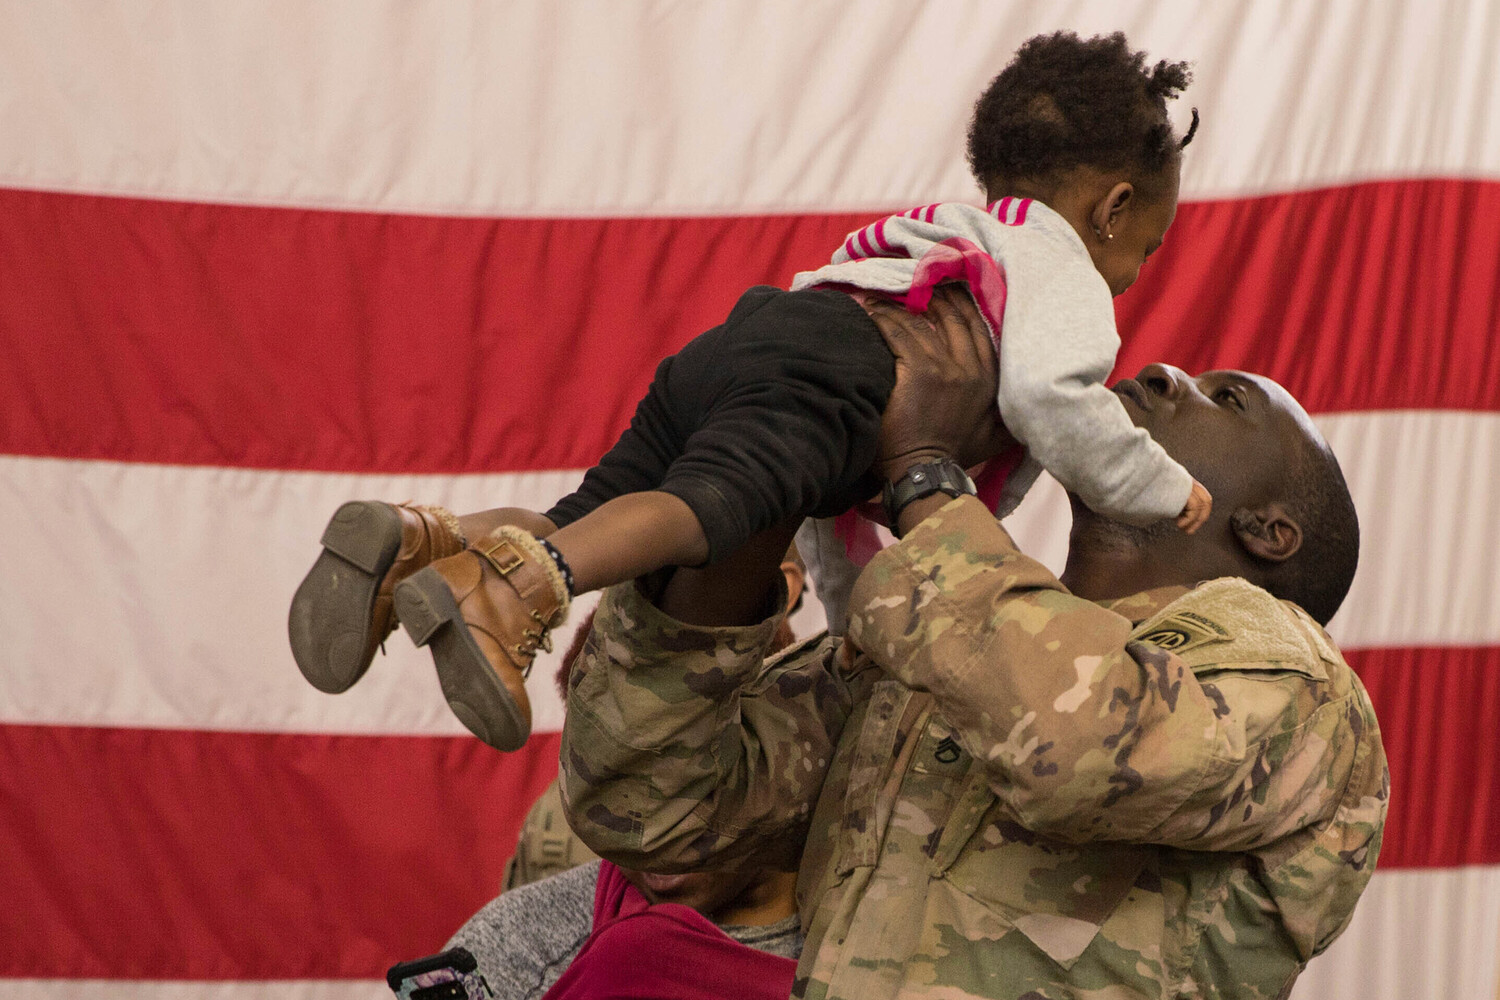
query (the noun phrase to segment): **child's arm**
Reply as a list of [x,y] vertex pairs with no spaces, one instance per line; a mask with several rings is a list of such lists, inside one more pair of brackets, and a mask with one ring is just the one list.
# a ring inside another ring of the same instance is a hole
[[1006,425],[1039,464],[1094,511],[1137,526],[1172,518],[1184,530],[1195,530],[1207,517],[1210,500],[1194,478],[1142,429],[1134,425],[1120,398],[1104,386],[1119,347],[1110,292],[1072,232],[1035,228],[1029,219],[1025,231],[1017,231],[1004,259],[1007,293],[1000,347],[999,406]]

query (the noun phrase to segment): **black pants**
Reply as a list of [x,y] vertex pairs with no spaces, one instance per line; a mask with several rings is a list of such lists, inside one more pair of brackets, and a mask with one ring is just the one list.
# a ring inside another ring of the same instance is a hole
[[586,476],[580,488],[546,513],[561,528],[615,496],[658,489],[682,498],[698,517],[709,543],[710,563],[733,551],[752,535],[795,516],[832,516],[876,494],[882,483],[871,473],[882,412],[894,385],[894,361],[872,320],[848,294],[824,290],[791,292],[759,286],[743,294],[725,323],[701,335],[659,365],[650,388],[620,440]]

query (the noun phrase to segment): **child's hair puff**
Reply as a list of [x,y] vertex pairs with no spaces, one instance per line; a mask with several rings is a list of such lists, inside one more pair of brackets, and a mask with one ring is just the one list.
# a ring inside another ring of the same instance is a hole
[[1010,182],[1056,183],[1062,174],[1081,165],[1106,170],[1128,170],[1149,183],[1174,161],[1196,132],[1199,116],[1194,108],[1191,127],[1179,140],[1166,114],[1166,100],[1176,98],[1192,79],[1188,63],[1160,61],[1147,69],[1145,52],[1131,50],[1123,32],[1083,39],[1071,31],[1033,37],[1021,46],[1008,66],[991,82],[976,104],[968,135],[967,156],[975,178],[988,190],[995,192]]

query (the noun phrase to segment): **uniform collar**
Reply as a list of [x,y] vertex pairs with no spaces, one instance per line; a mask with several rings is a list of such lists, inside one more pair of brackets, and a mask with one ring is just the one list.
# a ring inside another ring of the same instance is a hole
[[1194,588],[1181,585],[1169,585],[1151,589],[1121,598],[1098,602],[1104,607],[1126,618],[1135,626],[1152,617],[1168,605]]

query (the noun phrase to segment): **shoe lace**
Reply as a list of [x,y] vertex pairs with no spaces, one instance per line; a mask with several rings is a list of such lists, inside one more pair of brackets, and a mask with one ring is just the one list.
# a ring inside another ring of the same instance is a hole
[[514,647],[518,655],[529,658],[522,672],[524,677],[528,677],[538,647],[548,653],[553,651],[549,625],[536,610],[529,610],[530,616],[536,624],[537,628],[523,628],[522,635],[526,638]]

